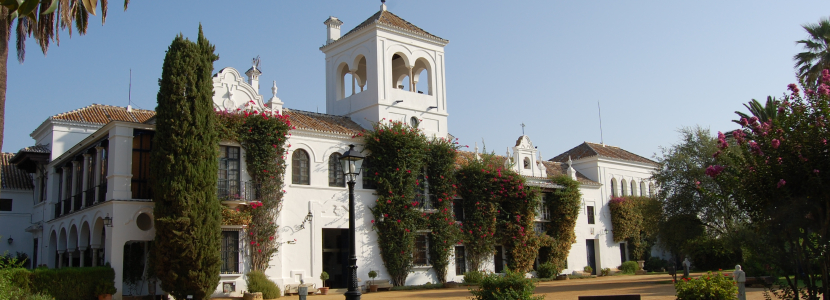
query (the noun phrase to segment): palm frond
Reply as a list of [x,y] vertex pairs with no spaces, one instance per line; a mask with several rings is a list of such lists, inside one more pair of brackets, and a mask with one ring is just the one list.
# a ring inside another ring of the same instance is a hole
[[124,3],[124,10],[126,11],[128,7],[130,0],[125,0]]
[[47,3],[41,3],[38,16],[39,18],[35,32],[35,36],[37,41],[41,48],[42,52],[46,55],[48,50],[49,45],[54,36],[53,24],[54,20],[54,14],[44,14],[49,7],[52,1],[59,1],[57,0],[52,0]]
[[28,36],[29,18],[19,18],[17,22],[16,31],[16,44],[17,56],[19,63],[23,63],[25,59],[25,42]]
[[102,19],[102,26],[103,26],[106,20],[107,14],[108,5],[108,1],[106,0],[101,0]]
[[84,8],[82,4],[77,4],[78,1],[76,1],[76,5],[74,7],[74,23],[79,35],[85,35],[88,27],[89,12]]

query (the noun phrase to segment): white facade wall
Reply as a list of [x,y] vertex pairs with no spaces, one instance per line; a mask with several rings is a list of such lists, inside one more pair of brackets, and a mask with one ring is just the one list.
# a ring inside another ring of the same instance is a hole
[[[0,225],[0,255],[7,254],[14,258],[17,253],[25,253],[31,259],[34,253],[33,240],[30,234],[24,230],[33,224],[33,190],[21,190],[5,189],[0,192],[0,198],[12,200],[12,211],[0,211]],[[8,243],[9,238],[13,239],[13,243]]]

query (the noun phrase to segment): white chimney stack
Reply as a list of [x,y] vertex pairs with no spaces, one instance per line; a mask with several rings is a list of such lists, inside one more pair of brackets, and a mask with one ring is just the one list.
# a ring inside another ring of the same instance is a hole
[[344,23],[335,17],[332,16],[323,23],[327,26],[327,38],[326,45],[333,42],[340,38],[340,26]]
[[245,73],[248,77],[248,82],[253,88],[258,94],[259,92],[259,76],[263,73],[258,69],[259,65],[259,57],[258,57],[254,59],[253,66]]

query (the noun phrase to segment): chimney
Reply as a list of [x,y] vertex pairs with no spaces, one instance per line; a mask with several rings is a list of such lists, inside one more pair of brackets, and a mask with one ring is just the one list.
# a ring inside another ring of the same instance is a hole
[[340,38],[340,26],[344,23],[335,17],[332,16],[323,23],[327,26],[327,38],[326,45],[333,42]]
[[245,73],[248,77],[248,82],[253,88],[258,94],[259,92],[259,77],[262,73],[258,70],[258,66],[254,65]]

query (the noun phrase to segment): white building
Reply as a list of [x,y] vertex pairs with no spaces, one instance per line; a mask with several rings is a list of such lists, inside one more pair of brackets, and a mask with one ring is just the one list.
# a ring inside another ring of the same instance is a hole
[[[326,115],[283,108],[275,83],[269,100],[259,94],[259,70],[254,66],[243,75],[233,68],[223,68],[214,75],[214,104],[218,110],[236,110],[252,100],[257,107],[288,115],[295,128],[291,133],[285,180],[284,206],[277,220],[281,245],[266,274],[282,287],[303,281],[320,285],[319,274],[324,270],[331,275],[328,286],[345,288],[348,216],[347,188],[340,177],[335,176],[330,163],[352,144],[361,144],[353,136],[381,119],[401,120],[420,127],[430,136],[449,136],[447,102],[445,90],[444,46],[449,42],[431,34],[389,12],[383,5],[380,11],[341,37],[341,21],[333,17],[326,19],[327,41],[320,49],[326,56]],[[29,251],[50,268],[111,264],[116,271],[117,300],[123,295],[148,293],[147,284],[123,284],[125,245],[142,247],[154,238],[153,206],[147,180],[154,127],[153,111],[95,104],[51,117],[31,133],[35,146],[20,150],[11,161],[34,175],[34,193],[20,201],[34,204],[19,206],[26,219],[0,218],[0,235],[15,236],[15,245]],[[568,272],[590,265],[596,270],[621,265],[621,246],[612,241],[607,203],[612,195],[650,194],[653,187],[649,180],[656,163],[616,147],[585,143],[546,162],[527,136],[521,136],[507,154],[515,170],[546,191],[558,188],[546,178],[564,173],[580,182],[584,205],[576,227],[577,238],[568,260]],[[377,270],[380,278],[390,278],[383,265],[371,225],[374,190],[356,184],[356,216],[358,275],[364,283],[370,270]],[[246,205],[250,177],[246,169],[244,150],[239,144],[223,141],[220,150],[220,178],[216,193],[230,206]],[[234,296],[245,290],[244,275],[249,269],[243,226],[223,225],[223,267],[217,294]],[[412,285],[438,281],[429,265],[415,267],[405,283]],[[447,280],[461,281],[467,266],[460,252],[451,261]],[[497,271],[506,263],[504,255],[495,255],[486,268]],[[1,198],[13,197],[4,177]],[[537,222],[548,221],[542,209]],[[232,194],[242,199],[225,199]]]

